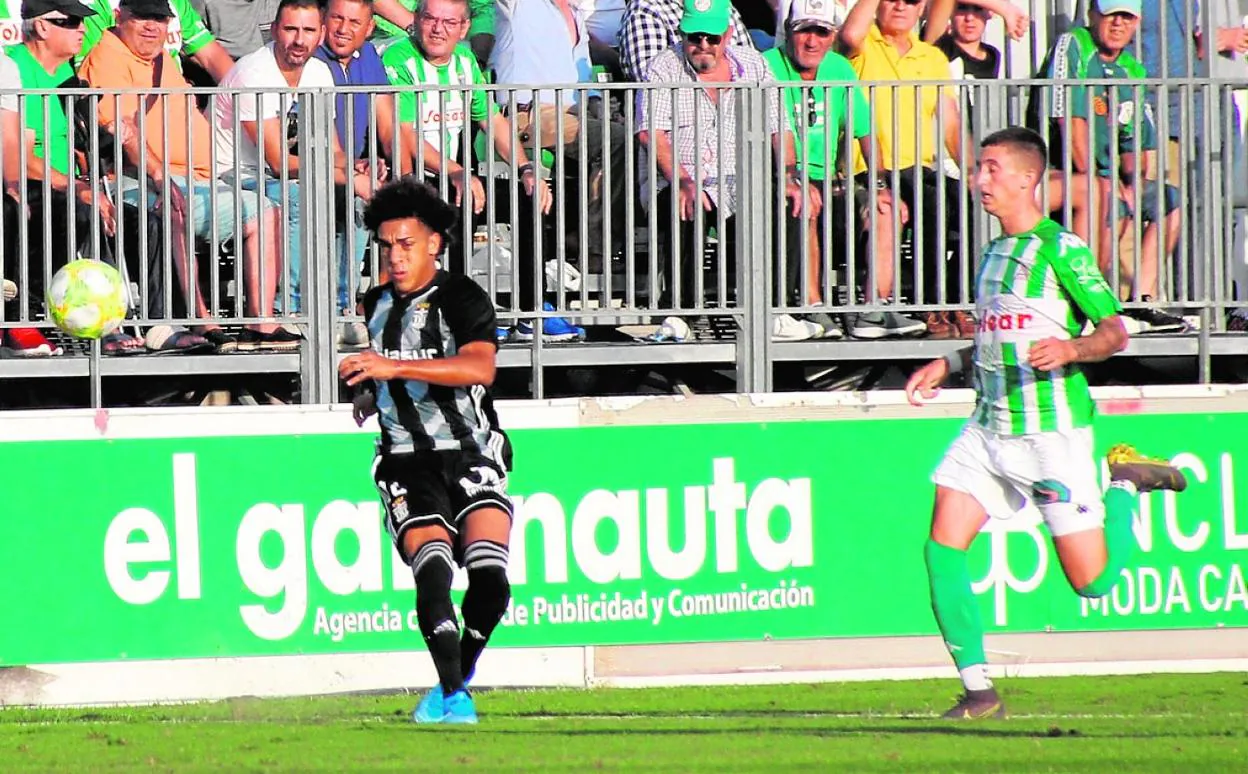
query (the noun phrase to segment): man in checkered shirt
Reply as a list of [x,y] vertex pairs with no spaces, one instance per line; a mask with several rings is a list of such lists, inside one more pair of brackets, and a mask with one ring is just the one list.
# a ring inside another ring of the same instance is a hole
[[[684,6],[683,0],[628,0],[622,21],[619,43],[621,66],[628,81],[638,82],[644,80],[650,63],[659,54],[681,43],[680,25]],[[731,44],[738,47],[755,48],[746,27],[736,8],[731,8]]]
[[[690,84],[738,82],[756,84],[773,80],[765,60],[754,49],[733,45],[730,0],[686,0],[680,24],[681,42],[652,58],[643,81],[676,86],[671,89],[642,89],[637,92],[638,138],[643,150],[638,164],[643,204],[656,210],[664,286],[659,299],[659,308],[671,308],[676,300],[682,309],[710,306],[726,306],[734,291],[726,286],[727,297],[720,297],[718,283],[707,277],[703,297],[696,297],[700,247],[712,227],[716,229],[721,251],[730,267],[735,252],[737,192],[737,138],[739,91],[720,88],[692,88]],[[794,173],[797,166],[792,135],[784,141],[785,191],[788,204],[797,215],[804,206],[815,217],[821,205],[817,189],[809,185],[804,189]],[[822,327],[788,318],[776,320],[776,337],[789,339],[810,338],[822,334]],[[766,130],[776,146],[781,131],[778,90],[767,89],[764,116]],[[680,251],[679,273],[673,273],[673,252]],[[673,246],[673,221],[679,221],[679,242]],[[657,173],[651,181],[649,154],[653,154]]]

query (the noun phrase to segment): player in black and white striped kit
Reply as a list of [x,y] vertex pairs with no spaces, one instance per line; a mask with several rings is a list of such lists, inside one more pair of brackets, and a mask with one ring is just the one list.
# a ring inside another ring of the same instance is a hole
[[[507,608],[511,592],[506,574],[513,507],[505,490],[512,457],[509,441],[499,426],[489,392],[496,371],[496,315],[490,297],[468,277],[438,269],[435,262],[454,232],[458,212],[426,184],[408,176],[378,190],[365,211],[364,221],[380,248],[380,258],[390,280],[370,290],[363,300],[372,349],[342,360],[339,376],[357,391],[354,416],[359,423],[378,412],[381,434],[372,473],[386,510],[387,526],[403,559],[411,565],[415,580],[417,620],[439,675],[439,683],[422,699],[412,716],[418,722],[476,723],[478,715],[466,687],[485,644]],[[463,637],[449,596],[455,562],[467,569],[469,585],[462,604]]]

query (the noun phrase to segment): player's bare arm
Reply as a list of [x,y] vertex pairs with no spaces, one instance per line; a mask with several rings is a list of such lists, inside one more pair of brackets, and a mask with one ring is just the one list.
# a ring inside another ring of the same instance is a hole
[[1120,316],[1114,315],[1101,320],[1090,335],[1064,340],[1048,338],[1034,342],[1029,349],[1029,360],[1032,366],[1042,371],[1049,372],[1072,363],[1085,363],[1100,362],[1125,349],[1129,337]]
[[912,374],[905,387],[907,398],[912,405],[923,406],[923,400],[933,399],[938,393],[940,388],[951,374],[966,370],[971,367],[972,347],[967,347],[944,357],[933,360]]
[[464,387],[476,385],[491,386],[496,372],[495,345],[487,342],[469,342],[455,355],[440,359],[405,361],[388,358],[372,351],[356,354],[344,359],[339,366],[339,374],[348,386],[355,386],[366,381],[388,381],[394,379],[424,382],[433,385],[452,387]]

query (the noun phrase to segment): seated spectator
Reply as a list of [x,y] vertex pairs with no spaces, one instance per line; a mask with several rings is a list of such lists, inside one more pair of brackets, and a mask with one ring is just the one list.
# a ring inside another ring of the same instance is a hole
[[[645,80],[651,60],[662,52],[684,45],[680,27],[684,5],[683,0],[627,0],[619,46],[622,69],[627,81],[638,82]],[[754,48],[754,44],[738,11],[732,7],[730,17],[732,33],[730,45],[740,48]]]
[[[916,265],[922,261],[923,284],[913,290],[924,294],[919,303],[957,303],[962,283],[957,243],[962,236],[960,205],[963,191],[960,183],[944,173],[938,158],[936,128],[943,121],[943,144],[953,162],[970,169],[974,158],[962,158],[964,140],[961,117],[953,91],[935,86],[919,87],[917,101],[914,87],[878,88],[874,96],[877,139],[884,168],[875,172],[886,185],[893,185],[893,175],[896,171],[898,189],[892,192],[904,202],[914,220],[921,220],[921,229],[914,229],[913,249]],[[860,79],[867,81],[951,81],[948,59],[935,47],[920,40],[916,31],[923,5],[902,0],[858,0],[840,31],[840,43]],[[963,311],[947,313],[935,311],[925,314],[929,334],[935,338],[968,337],[975,335],[972,317]],[[856,152],[855,173],[870,179],[868,164],[861,152]],[[971,143],[965,142],[966,152],[971,153]]]
[[[578,105],[582,94],[574,89],[529,91],[525,85],[547,83],[563,84],[592,82],[592,66],[589,53],[589,37],[584,18],[564,0],[499,0],[494,11],[496,39],[491,60],[498,84],[517,87],[515,91],[499,90],[498,99],[521,133],[526,149],[536,160],[541,153],[536,144],[556,151],[555,203],[565,211],[565,258],[572,263],[581,255],[583,236],[589,272],[610,271],[610,258],[624,247],[626,230],[625,213],[625,128],[607,119],[599,92],[588,92],[584,120]],[[563,136],[557,136],[557,107],[563,107]],[[611,211],[609,235],[605,233],[606,212]],[[582,206],[587,212],[587,222],[581,223]],[[609,236],[609,246],[603,243],[604,236]],[[604,134],[608,143],[604,155]]]
[[[329,0],[325,8],[324,42],[316,49],[315,56],[327,64],[336,86],[389,86],[389,80],[379,53],[369,39],[375,28],[373,0]],[[351,161],[355,170],[364,172],[378,183],[387,179],[389,171],[384,158],[394,150],[395,135],[393,94],[358,91],[350,95],[339,95],[335,102],[336,133],[347,159]],[[358,280],[370,239],[362,218],[365,199],[352,195],[353,207],[350,215],[342,214],[343,228],[338,230],[339,256],[338,298],[341,310],[353,309],[351,290],[358,287]],[[368,343],[366,327],[361,321],[344,325],[341,343],[348,346],[362,346]],[[346,203],[335,196],[336,207]],[[375,157],[377,166],[375,171],[372,166]]]
[[[390,45],[415,34],[416,17],[421,5],[420,0],[376,0],[377,28],[375,34],[379,50],[383,51]],[[469,7],[470,25],[466,31],[467,40],[478,61],[483,67],[490,59],[494,42],[495,12],[495,0],[468,0]]]
[[275,14],[278,0],[189,0],[192,7],[200,17],[206,27],[232,58],[236,60],[253,52],[270,42],[270,27]]
[[[254,192],[241,191],[237,201],[243,217],[236,230],[234,190],[216,182],[211,167],[211,124],[193,105],[193,97],[130,93],[99,100],[98,122],[121,142],[127,165],[120,171],[124,201],[139,204],[139,174],[147,177],[147,209],[167,210],[171,231],[168,236],[173,249],[173,261],[195,317],[205,321],[200,329],[204,338],[221,353],[241,349],[292,349],[298,346],[298,337],[270,322],[248,324],[240,340],[228,335],[210,315],[196,276],[190,275],[190,251],[195,248],[186,241],[188,217],[193,235],[202,240],[212,239],[214,222],[218,239],[242,236],[243,285],[246,289],[246,313],[253,318],[272,317],[279,263],[276,235],[280,233],[280,209],[264,208]],[[188,85],[164,47],[171,10],[167,0],[122,0],[114,34],[104,36],[83,62],[79,75],[91,87],[113,93],[123,90],[188,89]],[[140,147],[135,121],[142,121],[146,147]],[[267,218],[260,243],[260,217]],[[171,175],[164,177],[166,163]]]
[[[180,56],[188,57],[210,76],[213,83],[219,83],[233,65],[234,60],[208,29],[202,19],[189,0],[171,0],[168,4],[171,15],[168,21],[168,34],[164,44],[176,65]],[[120,6],[125,5],[124,0],[87,0],[83,3],[95,13],[87,19],[84,45],[75,62],[81,69],[81,64],[108,31],[120,22]]]
[[[219,172],[227,183],[236,178],[247,192],[262,189],[272,206],[284,209],[288,229],[283,245],[289,272],[286,288],[294,313],[302,310],[303,271],[301,214],[304,202],[299,181],[301,159],[292,149],[288,124],[298,116],[298,94],[290,94],[287,89],[332,89],[336,83],[328,65],[313,55],[323,36],[323,15],[317,0],[281,0],[271,30],[273,42],[240,60],[222,82],[224,89],[275,89],[257,94],[232,94],[223,90],[214,97],[213,114],[216,127],[216,156]],[[371,177],[367,165],[348,164],[335,134],[333,140],[335,163],[335,184],[350,184],[353,194],[365,200],[371,196]],[[352,309],[346,286],[338,287],[338,310]],[[339,275],[346,276],[348,267],[340,265]],[[345,207],[338,219],[345,226]],[[234,168],[236,147],[238,167]],[[235,136],[235,120],[240,130]]]
[[[1137,216],[1145,221],[1138,272],[1134,278],[1139,300],[1151,306],[1125,312],[1155,332],[1186,330],[1186,324],[1181,318],[1153,306],[1159,298],[1158,270],[1162,248],[1159,221],[1164,217],[1166,224],[1165,255],[1173,253],[1180,234],[1179,196],[1176,187],[1148,179],[1151,164],[1147,152],[1158,147],[1152,109],[1145,103],[1136,103],[1136,90],[1129,82],[1147,77],[1141,64],[1126,50],[1139,24],[1140,0],[1098,0],[1089,11],[1089,25],[1072,29],[1058,37],[1047,57],[1042,74],[1062,84],[1033,92],[1029,109],[1033,124],[1043,123],[1041,116],[1049,116],[1053,167],[1064,170],[1064,150],[1069,148],[1072,171],[1095,179],[1093,199],[1099,198],[1099,209],[1117,227],[1100,230],[1098,259],[1103,273],[1109,278],[1114,241],[1121,238]],[[1089,80],[1125,82],[1116,88],[1107,85],[1069,86]],[[1138,191],[1141,210],[1136,212],[1136,165],[1142,189]],[[1112,167],[1115,150],[1118,154],[1118,168]],[[1111,105],[1116,105],[1116,115],[1109,116]],[[1122,267],[1131,275],[1133,267]]]
[[[417,16],[415,35],[388,48],[383,58],[391,82],[397,86],[444,86],[449,90],[419,93],[408,89],[399,93],[398,110],[402,153],[396,162],[400,176],[419,170],[436,185],[438,176],[445,174],[454,191],[453,202],[463,210],[472,230],[487,217],[487,190],[473,170],[471,152],[462,160],[465,130],[471,131],[465,117],[493,136],[495,153],[508,164],[514,154],[523,193],[517,200],[517,219],[512,223],[519,273],[511,279],[521,311],[536,312],[536,284],[544,278],[535,256],[534,205],[545,215],[550,211],[552,199],[549,185],[539,177],[522,144],[512,146],[513,128],[483,90],[459,90],[487,83],[471,51],[462,42],[469,25],[467,0],[425,0]],[[559,318],[544,319],[543,336],[550,341],[566,341],[584,338],[584,331]],[[512,187],[505,179],[491,180],[489,199],[497,218],[509,218]],[[467,257],[471,246],[454,239],[448,251],[449,271],[467,273]],[[531,340],[534,334],[533,322],[519,321],[507,335],[518,340]],[[554,258],[553,239],[543,241],[545,257]]]
[[[112,238],[118,233],[117,210],[105,191],[92,186],[85,178],[86,169],[71,150],[70,120],[62,99],[41,95],[24,96],[25,128],[19,126],[18,97],[10,93],[0,97],[0,117],[4,124],[4,176],[7,195],[4,199],[4,272],[13,293],[7,293],[6,318],[15,319],[22,310],[15,281],[23,279],[21,265],[24,261],[26,272],[23,290],[31,316],[44,310],[45,256],[52,273],[79,255],[90,256],[117,265]],[[83,20],[93,12],[74,0],[27,0],[22,4],[25,43],[8,47],[0,58],[1,89],[62,90],[78,86],[69,63],[83,43]],[[7,331],[8,349],[21,357],[45,356],[61,353],[35,328],[17,328]],[[177,335],[169,326],[158,326],[150,331],[151,339],[167,349],[187,349],[207,343],[190,334]],[[119,331],[103,338],[102,351],[106,354],[126,354],[143,350],[144,341]],[[125,207],[126,220],[132,230],[137,220],[137,208]],[[19,155],[27,160],[26,180],[20,179]],[[26,220],[26,244],[22,245],[19,221]],[[136,240],[130,230],[130,246]],[[150,269],[160,270],[158,261]],[[50,189],[45,199],[44,184]],[[73,217],[71,241],[70,211]]]
[[[650,60],[645,82],[685,88],[638,91],[638,137],[645,152],[638,162],[644,206],[655,208],[663,284],[657,306],[663,308],[697,309],[709,301],[696,295],[702,258],[697,246],[705,242],[711,228],[718,228],[718,239],[729,264],[735,263],[738,199],[736,172],[738,137],[737,99],[722,100],[718,88],[688,88],[692,84],[737,82],[762,83],[773,80],[767,64],[754,48],[733,46],[730,0],[688,0],[680,22],[682,45],[668,49]],[[823,335],[823,326],[780,313],[773,321],[773,337],[782,340],[801,340]],[[792,203],[796,214],[806,219],[818,216],[818,190],[805,191],[790,173],[784,181],[786,197]],[[779,143],[780,126],[777,93],[769,89],[765,120],[766,131]],[[677,339],[687,335],[687,324],[677,318],[664,321],[661,331],[675,331]],[[648,179],[651,153],[659,174],[656,180]],[[711,298],[710,305],[726,306],[729,298]],[[680,258],[678,268],[673,240],[679,234]],[[793,143],[790,136],[785,145],[792,161]],[[727,282],[729,296],[736,292],[734,281]],[[705,282],[705,291],[712,291],[713,282]]]
[[1210,76],[1236,82],[1240,85],[1233,89],[1231,101],[1233,112],[1230,137],[1221,137],[1224,150],[1231,158],[1230,175],[1224,179],[1218,169],[1214,170],[1215,190],[1228,190],[1231,209],[1232,252],[1230,260],[1234,299],[1240,306],[1234,310],[1227,323],[1227,331],[1240,333],[1248,331],[1248,307],[1242,306],[1248,298],[1248,0],[1214,0],[1210,9],[1216,34],[1209,36],[1214,51],[1208,52],[1204,47],[1205,36],[1198,29],[1197,38],[1201,43],[1200,56],[1210,58]]
[[[803,218],[786,211],[787,303],[817,306],[823,304],[820,271],[824,264],[822,252],[843,262],[846,255],[846,210],[852,208],[860,241],[872,246],[876,299],[887,302],[893,298],[894,223],[891,191],[881,187],[872,196],[866,187],[855,183],[848,162],[841,178],[848,181],[849,192],[834,193],[831,183],[836,179],[841,132],[851,131],[865,157],[877,157],[870,135],[870,114],[864,92],[837,86],[829,88],[788,87],[784,91],[784,115],[795,138],[797,166],[791,174],[800,185],[804,175],[817,188],[823,203],[820,217]],[[831,50],[843,18],[835,5],[824,0],[793,0],[783,45],[763,53],[775,80],[784,83],[823,82],[849,82],[857,79],[852,67],[845,58]],[[849,333],[858,338],[880,338],[918,334],[926,331],[925,323],[895,312],[872,312],[855,316]],[[839,338],[844,334],[829,314],[820,312],[808,318],[824,329],[823,338]],[[807,293],[804,299],[800,296],[803,263],[807,271]],[[831,234],[832,244],[820,244],[825,234]],[[802,255],[803,242],[809,247],[805,262]],[[825,156],[830,158],[832,175],[825,165]],[[876,210],[875,221],[871,220],[871,208]],[[900,223],[908,219],[903,211]],[[861,287],[855,278],[852,287]]]

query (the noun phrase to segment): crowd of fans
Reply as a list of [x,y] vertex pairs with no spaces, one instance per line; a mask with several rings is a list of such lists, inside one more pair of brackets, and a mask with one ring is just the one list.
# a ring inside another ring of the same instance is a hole
[[[977,90],[918,83],[1003,78],[1006,56],[984,38],[994,16],[1015,40],[1032,29],[1026,11],[1004,0],[401,0],[22,0],[18,29],[0,24],[0,37],[12,42],[0,57],[0,128],[5,186],[3,232],[4,321],[39,316],[46,275],[77,253],[125,264],[148,278],[139,303],[147,319],[188,319],[194,326],[153,325],[139,337],[120,332],[104,341],[105,353],[297,349],[302,332],[271,320],[303,308],[304,266],[301,207],[297,88],[376,87],[337,95],[332,149],[338,311],[349,312],[367,248],[360,212],[377,184],[396,174],[441,175],[474,229],[489,217],[511,221],[520,274],[512,282],[521,311],[551,310],[547,266],[585,255],[590,273],[608,272],[625,244],[628,205],[657,213],[657,308],[697,310],[729,303],[735,280],[702,282],[703,246],[714,238],[722,256],[733,256],[743,197],[736,180],[742,101],[713,83],[767,84],[760,122],[771,141],[773,179],[785,202],[777,219],[776,303],[795,312],[774,317],[775,339],[973,336],[975,321],[967,311],[889,312],[890,302],[953,307],[969,298],[976,218],[966,177],[975,162]],[[1201,29],[1195,0],[1090,0],[1073,28],[1055,35],[1037,76],[1053,80],[1030,95],[1031,120],[1052,137],[1049,208],[1095,248],[1107,276],[1117,255],[1123,291],[1142,330],[1181,331],[1188,327],[1161,279],[1185,232],[1181,176],[1197,191],[1205,178],[1181,160],[1200,157],[1201,103],[1176,86],[1160,104],[1156,89],[1132,87],[1139,78],[1213,76],[1248,80],[1248,0],[1214,1],[1212,33]],[[247,324],[229,331],[212,317],[202,264],[216,260],[220,243],[232,244]],[[580,341],[586,330],[558,316],[500,328],[499,339]],[[864,314],[835,317],[822,310],[839,286],[827,274],[856,266],[848,284],[869,307]],[[34,327],[4,330],[7,351],[20,356],[56,355],[56,347]],[[632,105],[593,85],[605,80],[686,87],[636,90]],[[344,348],[368,344],[362,325],[346,323],[336,335]],[[657,338],[690,336],[684,317],[666,319]],[[149,91],[221,85],[212,99]],[[472,243],[451,249],[449,268],[467,272]],[[510,174],[483,179],[479,165],[490,155]],[[1242,163],[1242,138],[1219,149]],[[857,81],[909,86],[809,86]],[[18,90],[56,89],[57,96],[17,95]],[[1242,195],[1233,176],[1219,195]],[[582,82],[577,90],[528,87]],[[1248,320],[1235,316],[1228,327],[1248,330]],[[466,90],[489,82],[512,90]],[[560,235],[534,238],[559,223]]]

